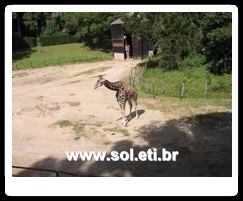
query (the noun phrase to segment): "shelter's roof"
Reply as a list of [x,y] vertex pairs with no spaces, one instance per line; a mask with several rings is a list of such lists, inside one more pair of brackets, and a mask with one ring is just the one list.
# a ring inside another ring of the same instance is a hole
[[124,24],[124,20],[123,22],[121,18],[119,18],[117,19],[111,23],[111,25],[120,24]]
[[[124,24],[124,22],[121,17],[117,19],[112,22],[111,25],[120,24]],[[134,12],[130,12],[126,14],[129,16],[130,17],[134,15]]]

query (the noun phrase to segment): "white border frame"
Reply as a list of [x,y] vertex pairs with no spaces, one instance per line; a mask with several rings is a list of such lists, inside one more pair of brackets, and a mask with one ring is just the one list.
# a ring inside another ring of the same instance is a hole
[[[238,10],[237,6],[231,5],[37,5],[10,5],[5,8],[5,121],[5,184],[6,188],[5,193],[10,196],[37,195],[58,195],[62,196],[93,195],[134,195],[147,196],[151,195],[176,196],[194,195],[211,196],[235,196],[238,192]],[[232,12],[232,75],[233,77],[232,82],[233,86],[232,93],[233,97],[232,106],[232,177],[139,177],[92,177],[88,178],[84,177],[78,178],[35,177],[12,177],[12,36],[12,12]]]

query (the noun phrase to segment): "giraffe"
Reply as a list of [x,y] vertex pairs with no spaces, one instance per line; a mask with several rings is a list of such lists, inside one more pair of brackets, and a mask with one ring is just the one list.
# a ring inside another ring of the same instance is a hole
[[134,102],[134,106],[136,114],[136,118],[139,118],[137,110],[137,94],[134,88],[130,86],[125,84],[123,81],[111,82],[105,79],[104,79],[102,75],[99,75],[96,83],[94,89],[96,89],[99,87],[104,85],[106,87],[111,90],[116,91],[116,98],[119,105],[121,109],[122,116],[123,122],[123,126],[127,126],[126,125],[128,121],[128,117],[126,120],[125,111],[126,102],[127,100],[130,108],[129,118],[131,118],[131,113],[133,104]]

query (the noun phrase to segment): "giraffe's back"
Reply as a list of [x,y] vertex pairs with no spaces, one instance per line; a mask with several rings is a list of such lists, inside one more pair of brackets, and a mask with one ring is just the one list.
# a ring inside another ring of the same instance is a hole
[[134,89],[135,88],[129,85],[126,85],[124,82],[124,86],[123,84],[120,89],[120,93],[126,96],[126,98],[130,98],[136,95],[137,95],[136,92],[136,90]]

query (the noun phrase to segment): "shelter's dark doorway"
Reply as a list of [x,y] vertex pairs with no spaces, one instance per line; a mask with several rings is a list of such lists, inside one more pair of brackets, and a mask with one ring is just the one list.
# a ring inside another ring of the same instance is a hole
[[124,34],[124,58],[127,59],[132,58],[133,56],[133,50],[132,46],[133,46],[132,42],[132,38],[130,34],[126,34],[125,36]]

